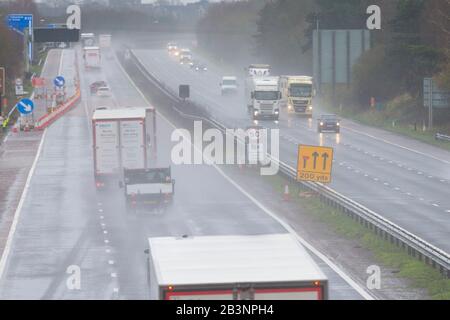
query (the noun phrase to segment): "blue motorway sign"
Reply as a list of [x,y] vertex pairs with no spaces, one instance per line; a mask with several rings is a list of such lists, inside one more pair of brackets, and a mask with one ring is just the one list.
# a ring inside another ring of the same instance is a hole
[[27,115],[32,113],[34,109],[34,102],[31,100],[27,98],[24,98],[17,103],[17,108],[22,115]]
[[19,32],[23,33],[26,28],[32,28],[33,26],[33,15],[31,14],[9,14],[7,17],[7,24],[9,28]]
[[65,78],[62,76],[57,76],[54,80],[54,85],[59,88],[64,87],[65,83]]

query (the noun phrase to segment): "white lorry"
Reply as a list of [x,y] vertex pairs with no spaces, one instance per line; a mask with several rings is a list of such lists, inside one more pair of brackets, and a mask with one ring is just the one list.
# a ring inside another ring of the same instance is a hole
[[80,37],[83,47],[87,47],[94,46],[95,44],[95,34],[93,33],[81,33]]
[[239,236],[216,236],[169,238],[150,238],[148,252],[148,277],[150,292],[150,299],[156,300],[328,300],[328,280],[308,253],[291,234],[280,234],[278,235]]
[[99,44],[100,48],[105,49],[107,49],[111,47],[111,42],[112,36],[109,34],[100,34],[99,37]]
[[280,115],[281,95],[279,84],[279,77],[257,77],[250,77],[247,79],[246,90],[247,106],[254,120],[269,118],[276,120],[278,120]]
[[313,113],[313,100],[315,93],[314,87],[313,78],[309,76],[280,76],[280,84],[282,92],[284,102],[287,107],[289,112],[293,112],[297,114],[312,117]]
[[83,55],[84,63],[86,69],[96,69],[101,68],[101,52],[99,47],[84,47],[83,51]]
[[132,108],[120,109],[98,108],[94,113],[92,118],[93,136],[94,170],[96,185],[98,189],[103,189],[112,185],[117,186],[118,182],[122,179],[124,169],[148,169],[153,149],[156,147],[156,127],[155,112],[153,108]]

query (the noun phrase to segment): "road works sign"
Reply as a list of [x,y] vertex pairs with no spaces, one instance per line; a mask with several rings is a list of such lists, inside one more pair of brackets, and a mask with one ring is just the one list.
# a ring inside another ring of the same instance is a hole
[[311,146],[299,145],[298,155],[297,178],[300,181],[308,181],[326,183],[331,183],[331,177],[332,167],[334,152],[332,148],[325,147]]

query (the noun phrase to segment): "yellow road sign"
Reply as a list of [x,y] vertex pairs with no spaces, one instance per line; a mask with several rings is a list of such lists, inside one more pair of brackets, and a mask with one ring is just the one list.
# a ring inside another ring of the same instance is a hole
[[332,166],[334,153],[333,148],[312,146],[299,145],[298,155],[297,178],[300,181],[309,181],[325,183],[331,183],[331,178]]

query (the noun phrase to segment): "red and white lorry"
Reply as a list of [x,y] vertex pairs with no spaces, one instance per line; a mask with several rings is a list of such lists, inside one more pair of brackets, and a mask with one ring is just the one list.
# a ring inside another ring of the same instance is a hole
[[155,300],[328,300],[328,280],[310,256],[304,247],[290,234],[275,234],[273,235],[243,236],[217,236],[166,238],[150,238],[148,252],[148,278],[150,290],[150,298]]

